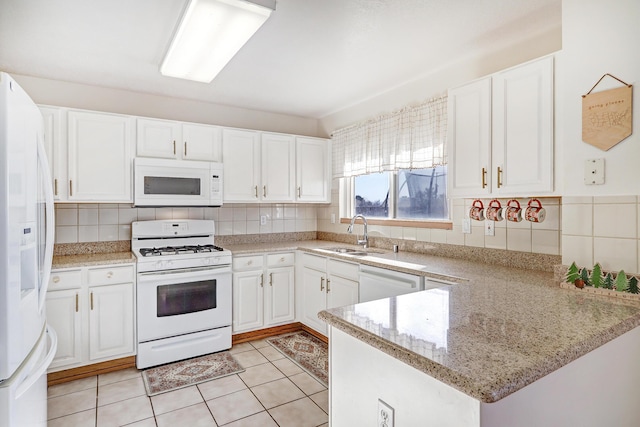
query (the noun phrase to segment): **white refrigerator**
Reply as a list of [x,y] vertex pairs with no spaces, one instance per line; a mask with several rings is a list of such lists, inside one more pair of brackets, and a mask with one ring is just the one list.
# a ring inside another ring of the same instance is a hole
[[52,260],[54,223],[51,179],[43,144],[43,119],[38,108],[20,86],[7,73],[0,73],[0,427],[47,426],[47,396],[46,371],[56,352],[57,340],[55,333],[46,323],[45,300]]

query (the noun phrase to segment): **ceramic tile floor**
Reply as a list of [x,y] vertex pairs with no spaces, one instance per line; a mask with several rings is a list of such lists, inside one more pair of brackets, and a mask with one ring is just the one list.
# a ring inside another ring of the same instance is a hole
[[328,425],[328,389],[264,341],[260,340],[234,346],[231,351],[246,371],[241,373],[147,398],[140,371],[132,369],[96,376],[49,387],[48,392],[48,427],[92,427],[119,426],[142,427],[186,426],[273,427],[312,427]]

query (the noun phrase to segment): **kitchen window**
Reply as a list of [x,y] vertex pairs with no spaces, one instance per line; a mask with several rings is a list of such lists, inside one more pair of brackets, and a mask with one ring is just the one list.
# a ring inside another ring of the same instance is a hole
[[[435,166],[431,168],[415,169],[402,169],[395,171],[368,174],[345,178],[341,187],[341,207],[342,217],[349,218],[357,214],[361,214],[379,224],[429,227],[429,222],[436,228],[440,228],[449,221],[449,202],[447,198],[447,166]],[[374,220],[390,220],[380,222]]]

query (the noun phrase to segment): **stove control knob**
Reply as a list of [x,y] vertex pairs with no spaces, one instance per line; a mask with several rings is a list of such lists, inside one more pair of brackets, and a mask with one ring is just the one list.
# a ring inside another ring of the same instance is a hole
[[212,258],[202,258],[202,264],[205,265],[211,265],[212,263]]

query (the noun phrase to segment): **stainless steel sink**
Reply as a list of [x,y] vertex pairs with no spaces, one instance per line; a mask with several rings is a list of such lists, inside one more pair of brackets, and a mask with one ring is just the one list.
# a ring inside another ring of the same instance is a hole
[[322,248],[318,250],[336,253],[344,255],[357,256],[364,256],[369,255],[373,253],[377,253],[378,252],[367,250],[367,251],[359,249],[340,247],[336,247],[334,248]]

